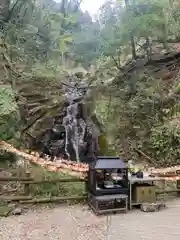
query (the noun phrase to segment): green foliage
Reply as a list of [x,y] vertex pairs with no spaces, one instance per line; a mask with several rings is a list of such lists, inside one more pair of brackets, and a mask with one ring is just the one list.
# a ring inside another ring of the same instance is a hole
[[133,33],[133,37],[134,36],[138,37],[136,38],[153,36],[157,33],[157,36],[163,35],[162,30],[163,32],[165,21],[165,12],[167,11],[168,1],[169,0],[157,1],[159,0],[146,1],[140,0],[138,0],[134,2],[124,11],[122,18],[122,24],[121,24],[125,33],[125,35],[128,31]]
[[6,85],[2,86],[1,85],[0,92],[0,107],[1,105],[0,111],[0,115],[2,116],[11,114],[12,112],[16,112],[17,110],[17,105],[16,105],[14,92],[13,92],[11,87],[7,85],[5,86]]
[[[142,56],[149,61],[154,52],[153,47],[160,46],[165,52],[172,47],[167,43],[171,41],[178,42],[180,37],[180,6],[178,1],[159,0],[149,0],[109,1],[101,8],[98,18],[93,20],[87,12],[83,13],[79,5],[79,1],[62,1],[58,3],[52,0],[42,0],[38,1],[28,0],[24,1],[19,0],[0,3],[0,11],[2,23],[2,33],[5,38],[7,48],[1,44],[1,60],[4,71],[0,80],[3,84],[0,90],[0,139],[7,139],[14,138],[14,133],[18,131],[18,125],[28,130],[35,118],[40,117],[34,127],[37,131],[41,131],[41,121],[43,117],[48,117],[55,113],[63,101],[60,83],[64,78],[67,72],[73,72],[75,67],[84,67],[94,75],[99,92],[95,91],[94,98],[89,100],[90,109],[96,104],[96,114],[104,126],[106,131],[103,137],[108,138],[108,144],[111,154],[118,153],[126,159],[138,159],[137,150],[141,150],[156,159],[158,164],[170,164],[170,159],[174,165],[178,161],[178,142],[179,126],[172,127],[163,123],[170,120],[178,101],[170,101],[167,107],[163,105],[172,94],[179,94],[179,85],[178,81],[167,88],[164,82],[160,79],[150,76],[146,68],[139,68],[131,74],[126,72],[126,68],[122,67],[134,56],[133,50],[138,57]],[[21,126],[19,122],[19,111],[21,115]],[[102,81],[104,87],[99,89]],[[3,86],[11,83],[11,87]],[[103,139],[102,144],[107,148]],[[177,140],[172,143],[172,138]],[[19,96],[18,100],[14,97]],[[66,2],[66,6],[62,4]]]
[[[161,90],[160,85],[158,86],[157,80],[143,76],[137,74],[136,76],[132,76],[119,86],[121,91],[117,90],[116,97],[112,96],[111,107],[114,111],[110,114],[111,132],[111,136],[114,136],[114,143],[116,140],[116,146],[118,151],[120,151],[122,155],[126,154],[124,157],[132,159],[137,157],[134,150],[138,149],[142,149],[147,143],[150,131],[153,126],[161,121],[162,114],[161,105],[157,105],[160,99],[159,94],[163,95]],[[123,153],[125,145],[127,149],[126,149],[125,153]]]
[[8,140],[14,138],[17,133],[19,126],[20,117],[19,114],[16,102],[15,101],[15,97],[13,92],[10,86],[1,86],[0,91],[0,139],[4,140]]
[[[48,197],[55,196],[81,196],[85,193],[85,184],[81,182],[79,183],[56,183],[58,184],[45,183],[37,185],[31,185],[30,188],[31,195],[38,197],[39,196],[44,196]],[[65,174],[59,173],[49,172],[37,166],[32,165],[30,170],[31,174],[32,177],[36,180],[48,180],[68,178],[73,178],[70,176]]]
[[[179,94],[179,84],[175,83],[172,88],[167,89],[163,81],[143,73],[148,72],[146,68],[138,69],[132,73],[124,74],[125,69],[121,68],[127,60],[132,59],[132,41],[134,41],[136,54],[141,56],[145,54],[149,58],[148,54],[153,54],[152,48],[158,44],[163,43],[162,49],[168,48],[168,41],[178,41],[179,23],[178,17],[180,10],[180,5],[173,3],[173,4],[166,0],[160,1],[155,0],[151,1],[140,0],[134,1],[128,0],[129,4],[125,6],[123,1],[117,1],[104,5],[100,16],[101,30],[100,34],[101,38],[101,48],[102,54],[101,61],[98,62],[100,71],[102,72],[101,77],[108,86],[111,81],[111,77],[115,79],[116,87],[109,87],[109,91],[103,92],[102,100],[97,106],[97,111],[105,124],[108,136],[114,144],[118,153],[126,159],[134,159],[139,161],[141,156],[137,154],[139,150],[150,156],[148,160],[152,158],[155,162],[152,162],[158,165],[179,163],[177,158],[178,152],[175,158],[172,153],[178,147],[178,136],[176,136],[177,144],[174,149],[171,142],[165,141],[161,149],[168,150],[163,154],[158,155],[158,148],[153,141],[154,132],[160,128],[165,128],[164,121],[171,118],[175,111],[176,100],[170,102],[167,107],[165,106],[167,101],[167,93],[169,97],[174,93]],[[107,108],[108,99],[111,99],[109,104],[110,108]],[[167,139],[171,132],[166,131]],[[116,67],[116,72],[113,68]],[[107,119],[108,112],[110,113]]]
[[152,130],[150,141],[151,150],[153,158],[157,161],[153,162],[158,166],[170,166],[180,164],[180,157],[179,159],[180,151],[180,129],[179,125],[178,120],[175,120],[176,124],[173,124],[174,121],[170,122]]
[[100,55],[100,47],[101,41],[99,32],[100,28],[98,23],[93,23],[93,25],[90,21],[90,23],[82,25],[81,30],[74,33],[73,36],[73,40],[75,44],[72,47],[73,52],[73,56],[74,60],[78,63],[83,63],[83,66],[87,67],[92,63],[94,63],[94,60],[98,58]]

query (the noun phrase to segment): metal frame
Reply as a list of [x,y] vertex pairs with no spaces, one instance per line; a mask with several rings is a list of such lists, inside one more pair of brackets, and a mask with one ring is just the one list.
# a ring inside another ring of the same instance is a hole
[[[129,195],[128,176],[128,169],[126,168],[122,169],[126,171],[126,173],[125,177],[127,177],[122,181],[126,181],[125,182],[127,186],[126,186],[122,188],[116,188],[116,191],[114,188],[110,189],[105,189],[107,188],[97,190],[96,187],[95,182],[96,184],[96,171],[99,170],[107,170],[105,169],[90,169],[88,172],[88,191],[92,192],[94,195],[99,196],[107,195],[120,194],[125,194]],[[92,181],[93,178],[93,183]]]

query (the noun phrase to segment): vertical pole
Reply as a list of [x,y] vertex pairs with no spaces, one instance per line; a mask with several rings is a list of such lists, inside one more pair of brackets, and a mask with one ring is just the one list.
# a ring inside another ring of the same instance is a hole
[[180,171],[178,170],[177,169],[176,174],[179,178],[176,182],[176,186],[177,190],[179,190],[177,193],[178,197],[180,197]]
[[[30,184],[29,183],[25,183],[24,186],[24,191],[25,195],[29,195],[30,189]],[[25,174],[27,178],[29,178],[31,173],[30,172],[26,172]]]
[[129,208],[131,211],[132,207],[132,186],[130,178],[129,180]]

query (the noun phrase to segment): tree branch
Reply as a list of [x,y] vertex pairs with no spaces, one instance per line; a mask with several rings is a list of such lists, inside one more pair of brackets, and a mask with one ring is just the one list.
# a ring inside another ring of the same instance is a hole
[[122,71],[123,69],[119,66],[118,61],[114,58],[116,57],[112,56],[111,57],[113,60],[115,64],[118,69],[118,70]]
[[15,8],[18,4],[20,0],[17,0],[9,12],[9,14],[6,20],[4,21],[7,22],[11,19],[11,17]]

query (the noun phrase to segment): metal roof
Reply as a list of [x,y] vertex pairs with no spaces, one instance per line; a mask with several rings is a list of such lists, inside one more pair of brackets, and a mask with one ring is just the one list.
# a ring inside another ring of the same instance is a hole
[[126,168],[126,166],[124,162],[119,158],[117,157],[106,156],[100,157],[102,156],[98,157],[97,158],[93,163],[92,161],[92,164],[90,166],[91,169],[115,169]]

